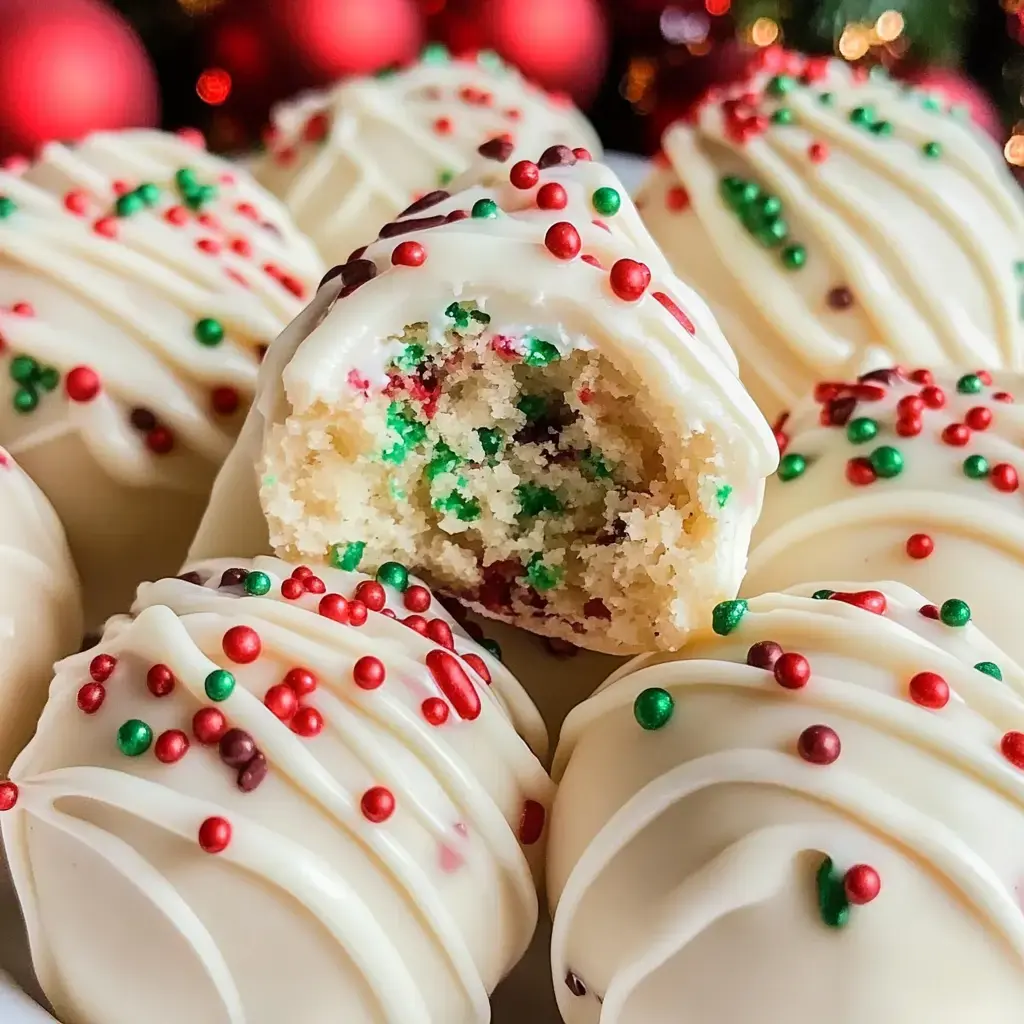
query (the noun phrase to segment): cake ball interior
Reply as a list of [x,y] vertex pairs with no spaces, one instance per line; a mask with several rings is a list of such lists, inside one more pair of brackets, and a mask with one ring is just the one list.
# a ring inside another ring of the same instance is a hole
[[574,634],[605,632],[609,643],[660,645],[650,608],[671,608],[677,600],[680,574],[697,579],[704,514],[697,498],[700,468],[714,457],[714,444],[706,433],[676,440],[688,454],[666,466],[664,424],[654,424],[633,384],[585,337],[500,322],[466,298],[447,307],[442,326],[413,322],[386,342],[388,386],[379,394],[367,385],[365,405],[318,403],[278,425],[265,449],[264,503],[280,534],[271,538],[276,548],[303,557],[328,551],[339,565],[351,557],[376,566],[393,559],[412,564],[437,587],[499,618],[567,623]]

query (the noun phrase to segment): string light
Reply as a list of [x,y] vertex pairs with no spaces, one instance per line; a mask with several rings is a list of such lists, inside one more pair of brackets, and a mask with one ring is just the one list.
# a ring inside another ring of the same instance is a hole
[[871,32],[859,23],[852,23],[845,27],[839,41],[838,47],[840,55],[847,61],[854,61],[863,57],[869,50],[871,43]]
[[205,103],[212,106],[219,106],[227,100],[232,90],[232,81],[231,76],[226,70],[219,68],[210,68],[203,71],[197,80],[196,91],[200,99]]
[[705,0],[705,8],[710,15],[715,16],[721,16],[727,14],[731,7],[732,0]]
[[1014,134],[1006,143],[1004,149],[1004,154],[1005,158],[1011,165],[1018,166],[1024,166],[1024,135],[1020,134]]
[[773,19],[766,17],[758,17],[750,28],[750,39],[757,47],[767,47],[776,41],[779,37],[779,25]]
[[905,28],[905,20],[902,14],[895,10],[888,10],[879,15],[875,23],[874,31],[880,41],[887,43],[893,42],[902,34]]
[[631,59],[621,87],[621,92],[624,98],[631,104],[638,104],[646,99],[653,84],[657,69],[655,62],[648,58],[636,57]]

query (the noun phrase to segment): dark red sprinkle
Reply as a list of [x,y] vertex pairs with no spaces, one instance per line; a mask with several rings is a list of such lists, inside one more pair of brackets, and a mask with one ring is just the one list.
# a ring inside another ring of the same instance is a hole
[[[422,212],[450,198],[450,193],[444,190],[435,190],[421,197],[405,209],[399,214],[399,218],[403,218],[418,213]],[[358,253],[361,256],[365,249]]]
[[747,665],[769,671],[773,670],[775,663],[784,652],[781,645],[773,641],[760,641],[749,648],[746,658]]
[[446,217],[438,215],[430,217],[412,218],[386,224],[380,230],[379,235],[381,239],[394,237],[417,230],[425,230],[440,226],[446,223]]
[[245,731],[237,728],[231,728],[221,738],[219,744],[219,753],[222,761],[230,767],[239,768],[247,765],[257,752],[255,742],[252,736]]
[[610,621],[612,617],[612,613],[600,598],[593,598],[586,601],[583,607],[584,616],[587,618],[593,618]]
[[175,577],[179,580],[194,585],[203,585],[203,578],[198,572],[190,571]]
[[469,218],[469,214],[466,210],[456,209],[448,213],[445,218],[445,223],[451,223]]
[[350,263],[362,258],[367,250],[368,246],[364,245],[357,248],[347,257],[346,263]]
[[939,620],[940,614],[938,607],[932,604],[926,604],[919,609],[919,613],[924,617],[934,620]]
[[230,568],[225,570],[222,574],[219,586],[221,588],[236,586],[243,584],[248,575],[248,570],[241,568]]
[[827,302],[830,308],[837,310],[844,310],[849,308],[853,305],[854,297],[850,288],[843,286],[838,286],[830,290],[827,295]]
[[265,755],[257,751],[250,761],[239,770],[237,781],[238,788],[243,792],[252,792],[263,782],[268,773],[268,765]]
[[154,429],[157,425],[157,419],[153,412],[140,406],[131,410],[129,419],[132,426],[141,432],[146,433]]
[[890,387],[898,383],[901,379],[899,372],[893,368],[882,368],[862,374],[858,377],[858,381],[862,383],[877,382]]
[[537,162],[537,166],[541,169],[545,169],[558,166],[572,166],[576,164],[577,158],[571,149],[564,145],[555,145],[546,149]]
[[584,982],[572,971],[568,971],[565,977],[565,984],[572,996],[579,998],[586,996],[588,991]]
[[441,646],[451,650],[455,650],[454,638],[450,626],[443,619],[435,618],[428,621],[426,632],[426,636]]
[[500,137],[491,139],[479,146],[477,151],[483,157],[500,162],[505,162],[512,154],[514,147],[512,143],[505,138]]
[[486,684],[490,685],[492,680],[488,667],[482,658],[476,653],[470,652],[463,655],[463,661],[467,664],[483,679]]
[[519,839],[523,846],[535,845],[542,835],[546,818],[546,811],[543,805],[536,801],[528,799],[524,803],[519,826]]
[[830,424],[837,426],[845,426],[848,422],[856,408],[857,400],[853,397],[842,397],[830,401],[826,407]]
[[359,258],[333,268],[321,280],[320,287],[335,278],[340,276],[345,289],[353,290],[376,276],[377,270],[376,264],[371,260]]

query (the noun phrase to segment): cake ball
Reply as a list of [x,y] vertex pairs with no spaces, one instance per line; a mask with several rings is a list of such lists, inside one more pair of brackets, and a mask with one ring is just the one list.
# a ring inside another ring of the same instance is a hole
[[301,228],[308,232],[329,262],[339,263],[355,248],[374,238],[378,228],[420,196],[446,186],[469,167],[478,152],[529,151],[535,155],[553,144],[565,144],[599,154],[601,145],[593,128],[567,96],[546,93],[523,78],[518,71],[491,53],[471,59],[451,59],[444,48],[433,44],[424,53],[421,60],[406,69],[343,81],[328,91],[307,93],[274,109],[266,154],[254,164],[258,180],[285,201]]
[[312,295],[320,272],[319,258],[277,202],[239,170],[205,152],[189,138],[149,131],[94,134],[72,148],[53,142],[19,175],[0,173],[0,330],[6,392],[0,404],[0,438],[50,498],[63,522],[84,583],[90,623],[127,607],[139,578],[155,579],[178,570],[222,459],[228,454],[254,388],[262,352]]
[[[238,532],[242,520],[263,523],[263,541],[283,557],[343,564],[356,548],[372,570],[394,561],[412,566],[441,591],[483,614],[594,650],[618,653],[678,645],[714,602],[735,594],[744,571],[749,535],[778,452],[767,426],[735,375],[732,354],[704,303],[669,271],[612,171],[560,147],[510,167],[501,187],[434,192],[383,228],[376,243],[332,272],[308,321],[276,342],[257,404],[258,424],[246,428],[241,475],[229,469],[206,518],[220,524],[221,542]],[[243,491],[252,491],[255,458],[264,517],[238,512]],[[213,543],[203,530],[198,554]]]
[[664,157],[638,199],[647,223],[676,269],[710,301],[740,359],[742,379],[769,417],[794,403],[817,379],[841,377],[893,361],[1020,370],[1024,364],[1024,325],[1019,314],[1024,285],[1024,202],[998,148],[983,131],[938,98],[840,61],[770,50],[749,80],[710,94],[687,123],[675,123],[663,138]]
[[825,577],[858,580],[893,579],[940,599],[956,596],[966,601],[980,627],[1022,665],[1024,646],[1017,601],[1024,588],[1024,514],[1017,472],[1024,472],[1024,408],[1013,401],[1024,394],[1024,378],[1011,374],[890,369],[874,371],[849,382],[818,383],[813,397],[779,420],[777,433],[783,452],[779,470],[768,483],[764,512],[755,530],[744,594],[751,595]]
[[0,448],[0,578],[0,696],[0,770],[5,772],[30,737],[44,704],[54,662],[78,648],[82,637],[81,595],[78,580],[61,524],[43,494],[9,455]]
[[5,841],[41,985],[64,1024],[178,1024],[183,1021],[318,1024],[339,1014],[354,1024],[486,1024],[489,993],[527,948],[538,916],[535,876],[542,866],[551,782],[541,766],[546,737],[528,698],[497,660],[465,635],[418,579],[401,586],[352,571],[312,569],[266,558],[200,563],[182,576],[141,586],[131,616],[112,618],[98,646],[60,664],[38,731],[0,788]]
[[937,606],[904,585],[813,584],[716,607],[707,628],[681,654],[639,657],[569,715],[553,767],[560,784],[550,826],[548,876],[554,918],[552,964],[559,1007],[566,1024],[667,1024],[684,1019],[743,1024],[758,1020],[796,1024],[904,1024],[909,1021],[1002,1024],[1018,1021],[1024,993],[1024,919],[1020,903],[1024,863],[1024,672],[967,620],[955,599]]

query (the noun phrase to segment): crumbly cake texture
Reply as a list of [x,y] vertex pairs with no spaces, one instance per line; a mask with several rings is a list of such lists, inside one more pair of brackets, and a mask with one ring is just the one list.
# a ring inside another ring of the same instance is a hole
[[934,96],[840,61],[768,49],[749,80],[708,94],[687,122],[676,123],[665,133],[659,165],[636,200],[648,225],[678,273],[706,297],[740,358],[742,379],[769,419],[795,402],[819,379],[836,379],[892,362],[1024,369],[1024,202],[999,150],[963,111]]
[[937,604],[899,583],[818,583],[717,606],[709,624],[679,655],[644,655],[620,671],[567,717],[552,770],[559,787],[551,822],[547,884],[554,915],[551,959],[559,1007],[566,1024],[671,1024],[684,1003],[691,1019],[733,1024],[759,1020],[814,1024],[825,1017],[834,1024],[895,1023],[930,1020],[1008,1024],[1019,1019],[1024,990],[1024,919],[1020,904],[1024,861],[1024,672],[978,630],[967,602],[952,597]]
[[480,145],[512,146],[535,155],[554,143],[587,148],[594,156],[600,155],[600,142],[593,128],[566,95],[547,93],[525,80],[516,69],[487,51],[466,59],[452,57],[444,47],[433,43],[411,67],[388,70],[375,77],[347,79],[326,92],[307,93],[278,106],[273,112],[266,153],[253,167],[258,180],[282,199],[331,263],[339,263],[356,247],[375,237],[378,227],[424,193],[449,186],[455,178],[469,168]]
[[43,494],[7,452],[0,448],[0,647],[0,771],[6,771],[32,734],[45,701],[54,662],[77,648],[82,638],[82,615],[80,586],[61,524]]
[[314,292],[323,268],[311,244],[297,231],[283,207],[239,169],[205,152],[200,136],[141,131],[92,134],[74,146],[47,144],[33,162],[0,171],[0,360],[6,384],[0,391],[0,438],[49,497],[65,525],[83,579],[92,623],[127,606],[138,580],[178,571],[219,464],[230,450],[253,393],[262,354]]
[[36,735],[0,786],[0,824],[27,926],[36,973],[59,1018],[68,1024],[209,1021],[243,1024],[321,1024],[344,1006],[345,1020],[360,1024],[486,1024],[489,993],[524,952],[534,931],[552,785],[538,759],[546,754],[546,736],[535,707],[490,648],[475,644],[420,581],[395,563],[376,574],[299,566],[264,557],[197,563],[179,577],[141,586],[131,615],[111,619],[98,646],[60,664]]
[[779,471],[768,482],[764,512],[755,529],[744,595],[782,589],[799,582],[825,577],[861,580],[891,578],[941,599],[956,594],[968,601],[981,628],[1017,661],[1024,665],[1024,642],[1015,605],[1024,581],[1024,523],[1019,474],[1024,471],[1024,410],[1017,400],[1024,394],[1024,377],[1006,373],[892,368],[870,372],[855,380],[819,382],[812,395],[774,425],[781,452]]
[[703,611],[738,588],[764,481],[777,456],[770,432],[733,373],[731,353],[703,303],[669,272],[612,172],[563,147],[552,147],[538,162],[518,161],[507,171],[503,186],[429,195],[381,231],[381,239],[333,272],[343,283],[338,302],[285,363],[281,401],[260,401],[270,414],[262,445],[261,496],[273,549],[286,558],[337,560],[356,542],[369,568],[393,559],[412,565],[438,588],[484,614],[593,649],[620,652],[679,645]]

